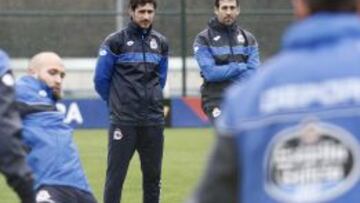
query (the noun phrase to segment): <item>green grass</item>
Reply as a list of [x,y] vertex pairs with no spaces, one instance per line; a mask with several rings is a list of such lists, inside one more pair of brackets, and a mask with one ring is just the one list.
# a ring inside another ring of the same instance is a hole
[[[174,203],[183,202],[191,192],[201,176],[207,157],[213,141],[212,129],[165,129],[165,146],[163,164],[162,183],[161,202],[166,203]],[[106,164],[107,134],[105,130],[79,130],[75,132],[75,140],[79,149],[83,165],[97,200],[101,203],[104,181]],[[142,197],[141,174],[139,160],[137,153],[132,160],[125,183],[122,199],[123,203],[138,203],[142,202]],[[13,193],[7,186],[3,178],[0,175],[0,203],[17,203],[18,201],[16,197]]]

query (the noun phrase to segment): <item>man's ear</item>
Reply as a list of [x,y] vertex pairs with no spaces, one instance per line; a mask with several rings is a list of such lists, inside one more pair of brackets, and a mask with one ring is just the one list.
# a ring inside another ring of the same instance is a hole
[[219,12],[217,11],[219,11],[217,7],[215,5],[214,7],[214,14],[217,16]]
[[37,75],[37,73],[34,67],[29,66],[27,70],[28,74],[33,75]]
[[35,74],[35,70],[34,72],[33,68],[29,67],[27,70],[28,74],[32,75]]
[[235,15],[239,15],[241,12],[241,8],[239,7],[241,6],[237,7],[237,14]]
[[130,7],[128,10],[128,14],[130,17],[130,19],[133,19],[134,12]]

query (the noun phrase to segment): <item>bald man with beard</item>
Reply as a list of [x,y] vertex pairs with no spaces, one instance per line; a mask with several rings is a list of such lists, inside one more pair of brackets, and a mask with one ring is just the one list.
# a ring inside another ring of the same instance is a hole
[[21,114],[23,126],[23,138],[25,145],[29,148],[28,162],[34,173],[35,177],[36,203],[95,203],[96,201],[92,194],[91,190],[81,165],[79,155],[73,140],[73,130],[68,124],[64,123],[65,114],[57,110],[56,104],[62,96],[62,86],[65,75],[65,68],[62,60],[56,53],[50,52],[42,52],[34,56],[30,61],[28,68],[28,75],[21,77],[16,84],[16,100]]

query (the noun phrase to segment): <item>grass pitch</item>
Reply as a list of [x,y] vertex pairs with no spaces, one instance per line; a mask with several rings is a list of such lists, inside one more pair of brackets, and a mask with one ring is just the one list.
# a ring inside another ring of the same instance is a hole
[[[212,145],[214,139],[213,133],[211,129],[165,129],[165,145],[163,161],[162,183],[161,202],[166,203],[179,203],[184,201],[189,195],[197,183],[202,174],[207,159],[207,155]],[[76,130],[74,137],[79,150],[83,166],[94,193],[99,203],[102,203],[102,197],[106,165],[107,141],[107,132],[104,130]],[[138,203],[142,202],[142,198],[141,173],[139,159],[136,153],[131,162],[125,182],[122,198],[122,202],[127,203]],[[19,202],[13,192],[7,186],[2,176],[0,176],[0,203],[17,203]]]

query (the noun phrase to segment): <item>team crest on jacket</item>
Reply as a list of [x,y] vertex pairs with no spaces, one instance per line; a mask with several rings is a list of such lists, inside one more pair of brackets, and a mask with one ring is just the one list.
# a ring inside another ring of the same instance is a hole
[[127,46],[131,47],[134,43],[135,42],[131,40],[126,43],[127,45]]
[[152,38],[154,39],[151,39],[150,44],[150,48],[153,49],[157,49],[158,47],[158,45],[156,39]]
[[352,134],[341,127],[331,124],[312,121],[293,127],[284,130],[274,136],[268,147],[264,163],[265,165],[265,189],[269,195],[280,202],[305,203],[330,201],[345,193],[358,182],[360,173],[359,148],[359,144]]
[[241,34],[240,33],[237,37],[238,42],[241,43],[245,43],[245,39],[243,35]]

